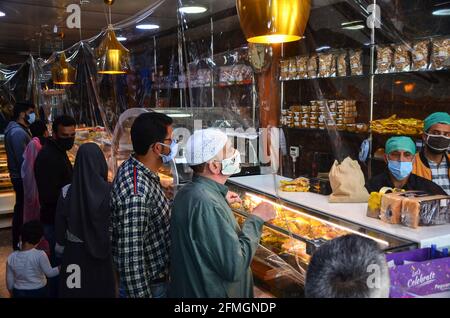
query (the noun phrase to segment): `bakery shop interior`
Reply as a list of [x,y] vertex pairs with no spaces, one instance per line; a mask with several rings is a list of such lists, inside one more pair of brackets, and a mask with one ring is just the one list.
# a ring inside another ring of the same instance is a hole
[[[33,296],[45,291],[45,297],[57,297],[50,283],[58,276],[60,287],[69,259],[80,259],[80,267],[107,266],[99,257],[112,259],[111,272],[119,290],[108,290],[109,279],[90,275],[92,288],[75,290],[64,286],[59,297],[200,297],[280,298],[329,297],[450,298],[450,80],[450,1],[344,0],[136,0],[0,1],[0,277],[0,298]],[[25,258],[43,257],[44,250],[50,266],[40,279],[23,283]],[[381,268],[375,288],[369,283],[372,264]],[[147,275],[130,274],[129,258]],[[138,241],[145,257],[130,252]],[[32,238],[41,229],[39,243]]]

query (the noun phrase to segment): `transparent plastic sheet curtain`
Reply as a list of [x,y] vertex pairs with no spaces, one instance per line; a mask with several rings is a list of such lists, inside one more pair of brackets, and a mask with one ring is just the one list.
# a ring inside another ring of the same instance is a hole
[[121,163],[129,157],[133,150],[131,138],[131,134],[130,134],[132,125],[135,119],[140,115],[149,111],[143,108],[130,108],[122,113],[119,117],[118,121],[115,127],[112,137],[112,145],[111,160],[109,164],[114,175],[116,174],[117,170]]
[[[288,231],[289,240],[283,242],[285,253],[293,256],[293,266],[298,272],[304,284],[307,264],[314,250],[328,240],[347,233],[341,228],[334,228],[332,224],[322,222],[316,218],[308,216],[308,212],[300,208],[296,208],[286,202],[301,201],[302,195],[295,192],[309,192],[313,186],[312,178],[327,177],[334,160],[340,161],[349,156],[357,160],[361,141],[358,137],[345,138],[351,135],[341,127],[340,117],[336,117],[337,109],[336,101],[340,100],[339,105],[353,107],[354,103],[365,110],[361,116],[368,122],[370,105],[370,84],[369,77],[365,78],[358,72],[363,68],[366,73],[370,66],[370,56],[371,34],[366,24],[367,18],[370,14],[367,9],[372,1],[354,1],[350,0],[337,3],[322,3],[313,1],[304,37],[299,41],[272,45],[274,56],[272,63],[278,68],[264,80],[259,83],[259,96],[269,96],[274,92],[280,92],[279,101],[268,98],[260,102],[261,114],[265,119],[262,124],[265,134],[266,151],[264,155],[270,164],[265,170],[269,186],[265,191],[274,195],[277,217],[272,223]],[[345,72],[340,79],[337,74],[337,58],[342,49],[345,54]],[[359,49],[364,50],[363,60],[359,59],[355,62],[355,71],[350,65],[353,61],[349,56]],[[298,185],[284,186],[283,181],[289,181],[304,176],[305,180],[298,179]],[[280,105],[281,111],[273,111],[273,105]],[[348,21],[353,28],[343,29]],[[346,100],[347,95],[351,95],[355,101]],[[349,119],[349,124],[356,125],[355,121]],[[298,157],[293,147],[298,147]],[[353,76],[349,83],[345,80]]]
[[1,76],[0,85],[1,110],[4,117],[9,119],[12,115],[12,109],[15,102],[20,101],[30,102],[38,106],[41,97],[40,86],[41,74],[42,72],[40,66],[34,58],[30,55],[25,63],[8,66],[2,65],[0,69]]
[[[306,237],[308,241],[325,238],[317,243],[317,247],[334,237],[355,232],[350,229],[335,227],[331,224],[314,226],[307,232],[303,227],[308,219],[305,214],[300,213],[297,219],[292,215],[292,208],[284,208],[287,200],[295,200],[296,194],[281,189],[281,181],[304,177],[310,179],[327,178],[334,161],[342,162],[346,157],[358,160],[366,179],[385,171],[386,167],[382,157],[385,142],[391,135],[409,135],[419,144],[423,130],[419,122],[435,111],[449,111],[448,74],[449,65],[450,22],[446,16],[439,16],[439,12],[448,9],[448,3],[420,1],[347,0],[340,3],[312,1],[312,8],[304,38],[299,41],[281,45],[280,61],[272,61],[279,64],[279,72],[273,76],[272,80],[259,83],[259,94],[281,91],[280,130],[272,129],[267,133],[270,165],[268,174],[272,174],[272,184],[270,192],[275,194],[279,210],[280,222],[292,234]],[[388,124],[371,125],[373,120],[389,118],[394,115],[401,119],[412,118],[411,122],[390,120]],[[292,159],[290,146],[298,146],[300,151],[299,158]],[[271,105],[265,101],[260,101],[260,108],[269,112]],[[382,155],[375,159],[377,149]],[[361,147],[366,139],[368,147]],[[307,191],[305,188],[290,191]],[[380,248],[388,247],[380,243]],[[263,125],[270,126],[267,120]]]
[[[267,137],[267,131],[275,140],[278,136],[275,124],[268,130],[260,128],[259,104],[257,75],[249,60],[249,48],[239,24],[238,16],[232,14],[212,17],[208,21],[204,19],[199,23],[194,15],[178,13],[178,21],[177,48],[173,46],[165,56],[168,64],[163,82],[163,87],[172,87],[176,79],[172,73],[178,74],[178,95],[169,93],[170,99],[175,95],[177,100],[164,101],[154,110],[166,113],[174,117],[174,137],[179,140],[179,153],[175,161],[182,162],[188,137],[197,129],[212,128],[220,129],[226,133],[233,145],[241,154],[241,170],[250,171],[256,167],[260,169],[263,154],[261,149],[268,146],[263,144]],[[270,267],[273,277],[288,277],[301,288],[304,283],[305,271],[300,265],[294,267],[279,255],[261,245],[255,258],[259,263]],[[177,170],[180,175],[188,175],[183,164],[177,164]],[[177,0],[179,9],[192,2]],[[167,109],[162,106],[179,105],[182,109]],[[167,48],[157,44],[157,51],[168,52]],[[159,99],[164,99],[166,92],[160,91]],[[166,43],[165,39],[156,39],[157,43]],[[247,199],[245,192],[240,194],[242,199]],[[274,157],[273,163],[279,159]],[[157,53],[158,60],[161,55]]]

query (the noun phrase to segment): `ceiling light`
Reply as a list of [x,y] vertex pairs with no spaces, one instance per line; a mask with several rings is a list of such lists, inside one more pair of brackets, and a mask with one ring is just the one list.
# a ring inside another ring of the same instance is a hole
[[192,117],[192,115],[191,114],[183,113],[177,113],[175,114],[166,114],[170,117],[175,118],[185,118]]
[[127,39],[127,38],[122,36],[118,36],[117,39],[119,41],[126,41]]
[[200,6],[186,6],[179,8],[179,10],[180,13],[191,14],[196,14],[203,13],[207,11],[207,8]]
[[310,13],[311,1],[288,0],[278,1],[266,1],[266,6],[261,6],[261,1],[249,0],[237,0],[236,5],[240,24],[247,41],[251,43],[281,43],[301,40],[303,36]]
[[365,27],[363,23],[365,21],[361,20],[353,20],[355,21],[350,21],[341,23],[341,25],[342,29],[347,30],[357,30],[364,29]]
[[316,49],[316,53],[317,52],[330,49],[331,47],[326,45],[321,47],[320,47]]
[[65,53],[63,51],[60,56],[58,61],[53,65],[51,70],[52,74],[53,82],[54,84],[63,85],[71,85],[75,84],[76,80],[76,69],[69,64],[66,59]]
[[450,9],[438,9],[440,10],[436,10],[431,13],[435,16],[446,16],[450,15]]
[[159,26],[154,24],[140,24],[136,26],[137,29],[146,30],[152,30],[159,29]]
[[358,25],[354,25],[342,27],[342,29],[347,30],[357,30],[364,29],[365,27],[365,26],[361,24],[356,24]]
[[341,23],[341,26],[346,26],[354,24],[359,24],[363,23],[363,20],[357,20],[353,21],[345,22]]
[[0,11],[0,17],[3,17],[7,15],[2,11]]

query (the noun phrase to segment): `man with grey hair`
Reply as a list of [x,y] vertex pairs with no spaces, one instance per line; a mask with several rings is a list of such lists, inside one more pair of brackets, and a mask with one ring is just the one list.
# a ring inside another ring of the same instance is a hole
[[171,219],[171,237],[170,280],[169,296],[179,298],[207,298],[211,297],[222,298],[242,298],[253,297],[253,283],[250,265],[259,243],[264,222],[275,218],[276,212],[271,204],[263,203],[257,206],[240,228],[228,204],[241,200],[236,194],[228,191],[225,182],[230,176],[240,171],[240,156],[238,151],[234,149],[223,132],[213,129],[197,130],[187,141],[186,158],[189,165],[193,168],[195,175],[192,182],[184,186],[175,197]]
[[337,238],[322,245],[313,255],[307,271],[305,287],[305,296],[308,298],[385,298],[389,297],[389,290],[390,284],[389,273],[385,257],[375,241],[355,234],[351,234]]

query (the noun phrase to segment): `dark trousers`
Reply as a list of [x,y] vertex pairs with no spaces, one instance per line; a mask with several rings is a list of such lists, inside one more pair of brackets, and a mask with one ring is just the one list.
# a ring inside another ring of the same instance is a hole
[[23,290],[13,289],[13,298],[47,298],[48,296],[48,291],[47,286],[44,287],[39,289],[31,290]]
[[20,234],[22,226],[23,220],[24,196],[23,184],[21,178],[13,178],[11,180],[16,197],[15,202],[13,218],[12,225],[12,238],[13,250],[18,250],[18,246],[20,238]]

